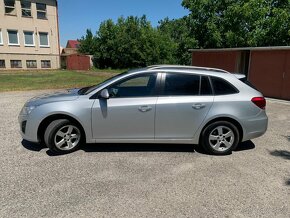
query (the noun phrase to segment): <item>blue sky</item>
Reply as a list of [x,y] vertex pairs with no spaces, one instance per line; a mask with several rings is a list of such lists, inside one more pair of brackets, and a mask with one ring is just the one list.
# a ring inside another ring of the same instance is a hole
[[182,0],[73,0],[58,0],[59,8],[59,13],[60,33],[61,45],[65,46],[68,39],[77,39],[84,35],[87,28],[90,28],[95,33],[101,22],[110,18],[116,21],[119,16],[124,16],[124,17],[132,15],[137,16],[142,16],[144,13],[153,26],[157,26],[158,21],[166,17],[173,19],[182,17],[188,14],[188,11],[181,6]]

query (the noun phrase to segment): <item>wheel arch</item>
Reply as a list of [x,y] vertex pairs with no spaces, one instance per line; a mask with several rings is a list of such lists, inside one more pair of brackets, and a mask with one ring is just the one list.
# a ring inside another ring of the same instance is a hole
[[53,121],[59,119],[66,119],[78,125],[79,126],[81,131],[84,138],[84,143],[86,140],[86,132],[85,132],[83,127],[81,123],[75,118],[69,115],[65,114],[53,114],[48,116],[42,120],[38,127],[37,134],[38,140],[41,142],[43,142],[44,133],[48,125]]
[[244,131],[241,124],[235,119],[230,117],[224,116],[222,117],[218,117],[208,121],[203,127],[201,131],[200,130],[199,139],[199,144],[201,141],[201,135],[206,127],[211,124],[218,121],[227,121],[231,123],[236,126],[239,132],[240,137],[239,138],[239,142],[241,142],[243,138],[243,135]]

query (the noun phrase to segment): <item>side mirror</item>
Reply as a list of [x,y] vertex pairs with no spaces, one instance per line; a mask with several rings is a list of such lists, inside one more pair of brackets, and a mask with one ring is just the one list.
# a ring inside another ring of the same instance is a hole
[[100,98],[105,99],[109,99],[110,95],[109,97],[109,93],[107,89],[103,89],[100,94],[100,96],[99,94]]

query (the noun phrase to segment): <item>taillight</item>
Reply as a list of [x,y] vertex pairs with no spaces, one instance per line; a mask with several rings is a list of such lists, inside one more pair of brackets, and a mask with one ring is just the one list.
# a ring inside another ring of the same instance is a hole
[[266,105],[266,101],[264,97],[255,97],[250,100],[257,106],[262,109],[265,109]]

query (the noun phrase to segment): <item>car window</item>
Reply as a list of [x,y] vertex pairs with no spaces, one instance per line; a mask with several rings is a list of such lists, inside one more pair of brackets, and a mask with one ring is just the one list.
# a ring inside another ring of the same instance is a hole
[[212,90],[209,79],[207,76],[202,76],[201,83],[200,95],[212,95]]
[[199,95],[200,76],[196,75],[177,74],[171,73],[166,73],[166,75],[163,92],[162,95],[165,96],[177,96],[186,95],[184,96],[193,95]]
[[121,87],[132,87],[136,86],[140,87],[144,87],[148,86],[148,81],[149,83],[150,76],[141,76],[143,77],[138,77],[131,79],[128,80],[124,82],[119,85]]
[[85,87],[81,88],[78,92],[78,94],[82,95],[86,95],[92,92],[103,85],[112,81],[118,78],[119,77],[121,77],[129,72],[126,72],[128,71],[121,73],[114,76],[96,85],[92,86]]
[[238,93],[238,90],[232,85],[228,82],[223,79],[215,77],[211,77],[211,79],[215,95],[222,95],[233,94]]
[[148,97],[154,95],[155,93],[156,77],[158,76],[155,74],[144,74],[142,75],[134,76],[125,79],[116,83],[115,83],[108,87],[109,95],[110,93],[110,98],[115,98],[136,97]]

